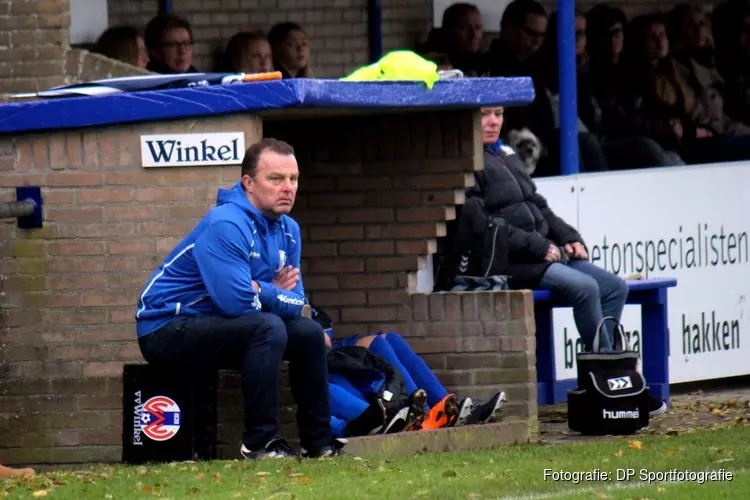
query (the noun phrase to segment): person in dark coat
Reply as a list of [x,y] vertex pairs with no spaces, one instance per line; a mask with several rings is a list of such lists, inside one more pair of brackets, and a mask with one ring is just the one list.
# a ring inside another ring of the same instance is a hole
[[[482,108],[482,118],[484,150],[484,170],[476,173],[476,184],[467,192],[467,204],[474,198],[482,199],[486,213],[505,219],[508,229],[508,265],[509,287],[516,289],[549,289],[552,294],[573,305],[576,326],[586,349],[591,350],[598,325],[604,317],[610,316],[620,320],[629,289],[623,279],[589,262],[586,246],[578,231],[555,214],[526,171],[517,154],[499,139],[503,121],[503,108]],[[612,348],[612,340],[609,334],[600,340],[602,348]]]

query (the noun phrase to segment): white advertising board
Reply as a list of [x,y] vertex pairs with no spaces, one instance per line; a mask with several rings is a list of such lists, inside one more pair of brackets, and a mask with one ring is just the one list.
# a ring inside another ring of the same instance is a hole
[[[750,199],[750,170],[745,162],[692,167],[679,167],[586,175],[570,181],[579,183],[578,204],[578,226],[589,249],[591,262],[624,276],[639,272],[647,277],[675,277],[678,281],[677,287],[669,289],[670,383],[676,383],[750,374],[750,346],[742,334],[750,329],[750,317],[745,317],[747,297],[750,292],[749,222],[745,214],[745,200]],[[571,356],[578,337],[570,310],[563,310],[555,314],[555,352],[558,380],[575,377],[575,366]],[[569,196],[554,186],[557,179],[538,181],[539,189],[548,199],[553,210],[563,215],[562,207],[569,202]],[[641,329],[639,306],[627,306],[623,319],[625,329],[633,333],[633,342],[638,342]],[[573,225],[576,219],[566,217]]]

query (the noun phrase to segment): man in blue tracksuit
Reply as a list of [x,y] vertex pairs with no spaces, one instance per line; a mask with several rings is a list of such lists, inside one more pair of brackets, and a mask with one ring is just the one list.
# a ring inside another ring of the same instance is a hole
[[241,370],[245,411],[245,431],[240,452],[248,459],[291,456],[295,454],[279,434],[279,382],[282,359],[289,360],[290,385],[298,407],[297,419],[303,457],[325,457],[340,453],[342,444],[331,439],[325,336],[321,326],[311,319],[299,316],[306,301],[300,272],[301,240],[299,225],[289,215],[295,201],[299,172],[292,147],[282,141],[263,139],[248,149],[242,163],[241,179],[230,189],[219,189],[216,207],[208,212],[193,230],[168,256],[147,282],[139,297],[136,315],[138,340],[145,359],[150,363],[178,363],[191,367],[215,367]]

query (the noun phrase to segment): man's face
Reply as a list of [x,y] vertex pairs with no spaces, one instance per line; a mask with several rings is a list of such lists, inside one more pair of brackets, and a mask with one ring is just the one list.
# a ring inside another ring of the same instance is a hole
[[539,50],[543,43],[546,35],[548,21],[546,17],[534,14],[527,14],[524,25],[515,30],[516,57],[520,60],[525,60],[532,56]]
[[449,35],[455,45],[463,51],[471,53],[475,53],[479,51],[481,47],[483,36],[483,29],[482,16],[478,11],[470,10],[465,10],[459,18],[457,24],[449,30]]
[[243,176],[242,181],[249,200],[254,206],[266,215],[272,218],[276,218],[283,214],[287,214],[292,210],[296,196],[299,174],[296,158],[292,155],[281,155],[265,149],[261,154],[254,179],[247,175]]

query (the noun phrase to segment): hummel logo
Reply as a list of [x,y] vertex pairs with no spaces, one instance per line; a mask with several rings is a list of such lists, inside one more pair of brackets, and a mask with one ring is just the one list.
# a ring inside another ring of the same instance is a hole
[[623,377],[619,377],[607,380],[610,390],[614,391],[621,390],[633,387],[631,379],[628,375]]

